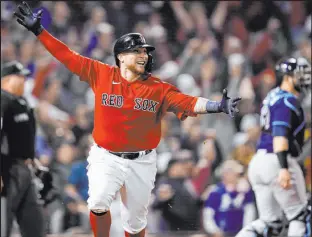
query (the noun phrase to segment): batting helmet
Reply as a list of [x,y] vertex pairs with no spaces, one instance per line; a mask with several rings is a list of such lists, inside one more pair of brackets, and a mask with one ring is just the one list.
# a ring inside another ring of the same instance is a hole
[[153,58],[151,52],[155,50],[155,47],[152,46],[146,43],[146,41],[142,34],[138,33],[130,33],[122,36],[116,40],[114,47],[114,55],[116,63],[116,64],[119,68],[120,65],[119,60],[117,57],[118,54],[124,52],[130,51],[139,48],[145,48],[147,49],[148,57],[148,61],[145,67],[146,72],[151,72],[153,64]]
[[300,57],[297,58],[293,57],[286,57],[278,61],[275,68],[276,72],[276,76],[278,85],[280,85],[282,81],[284,76],[287,75],[294,77],[297,79],[295,83],[295,89],[300,92],[302,89],[307,90],[305,89],[311,88],[311,64],[306,58]]

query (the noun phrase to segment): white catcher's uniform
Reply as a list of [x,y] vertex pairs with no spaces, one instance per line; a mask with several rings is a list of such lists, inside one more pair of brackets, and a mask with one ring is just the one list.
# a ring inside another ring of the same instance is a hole
[[89,192],[88,207],[90,210],[99,209],[104,211],[109,210],[112,202],[118,192],[120,191],[121,199],[121,217],[123,224],[124,230],[130,233],[138,233],[147,226],[147,214],[149,201],[154,184],[157,170],[156,163],[156,150],[154,149],[149,153],[145,155],[143,153],[137,158],[133,160],[128,160],[112,154],[108,151],[94,144],[91,148],[88,159],[87,173],[89,180]]
[[260,218],[270,222],[282,218],[282,210],[288,219],[292,219],[297,215],[307,206],[307,200],[305,182],[302,170],[296,160],[289,157],[288,160],[289,170],[291,174],[291,188],[287,190],[283,189],[277,182],[277,178],[280,168],[280,166],[276,153],[268,153],[264,150],[260,149],[251,161],[249,166],[248,175],[250,181],[256,194],[256,198],[259,209]]
[[[305,237],[306,231],[306,225],[305,220],[307,213],[307,200],[305,182],[302,170],[294,157],[298,157],[301,151],[304,135],[305,121],[303,111],[296,97],[288,92],[284,91],[277,87],[270,92],[264,100],[261,112],[261,117],[262,133],[259,140],[257,152],[252,159],[249,165],[248,174],[249,180],[255,193],[259,215],[259,219],[246,226],[238,233],[236,237],[250,237],[258,233],[258,236],[266,236],[266,230],[279,232],[282,228],[283,212],[289,223],[288,236],[295,237]],[[281,167],[279,163],[277,155],[273,151],[273,136],[283,136],[287,138],[289,142],[288,165],[291,176],[291,188],[287,190],[281,188],[277,181],[277,178]]]
[[[260,149],[254,156],[249,164],[248,177],[255,193],[259,215],[259,219],[242,230],[236,237],[249,237],[253,235],[250,229],[251,228],[255,229],[258,233],[262,233],[265,228],[267,228],[266,224],[274,222],[274,221],[283,219],[283,211],[288,220],[290,220],[297,216],[300,212],[306,208],[307,200],[304,176],[301,169],[296,160],[289,157],[288,160],[289,170],[291,174],[291,188],[287,190],[281,188],[277,181],[277,177],[280,169],[280,165],[276,154],[272,153],[268,153],[264,150]],[[304,223],[298,221],[289,226],[288,236],[297,237],[302,237],[305,233],[305,228]]]

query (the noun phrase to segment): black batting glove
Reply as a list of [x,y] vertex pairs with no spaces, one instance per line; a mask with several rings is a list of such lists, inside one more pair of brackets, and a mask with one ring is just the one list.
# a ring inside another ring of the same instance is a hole
[[22,25],[27,29],[32,32],[37,36],[42,32],[44,28],[43,27],[41,23],[41,18],[43,11],[41,10],[37,12],[39,13],[33,13],[31,9],[28,4],[24,1],[23,0],[22,4],[18,5],[18,9],[19,11],[14,12],[14,14],[17,18],[17,22]]
[[230,115],[232,118],[236,116],[234,115],[239,112],[238,108],[237,107],[238,102],[243,98],[238,97],[234,98],[231,98],[227,96],[227,89],[224,89],[223,92],[223,96],[219,106],[219,112],[223,112]]

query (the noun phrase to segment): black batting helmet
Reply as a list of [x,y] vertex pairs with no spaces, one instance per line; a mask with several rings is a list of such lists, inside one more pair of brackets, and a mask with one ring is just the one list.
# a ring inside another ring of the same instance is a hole
[[288,75],[296,78],[295,88],[297,91],[301,91],[301,89],[306,89],[311,88],[311,64],[306,58],[302,57],[294,58],[296,57],[285,57],[278,61],[275,68],[276,72],[276,76],[278,85],[280,85],[285,75]]
[[145,48],[147,49],[148,57],[148,61],[145,68],[147,72],[151,72],[153,64],[153,58],[151,52],[155,50],[155,47],[152,46],[146,43],[146,41],[142,34],[138,33],[130,33],[124,35],[117,39],[114,45],[114,55],[116,63],[116,64],[119,68],[120,65],[119,60],[117,57],[118,54],[124,52],[130,51],[137,48]]

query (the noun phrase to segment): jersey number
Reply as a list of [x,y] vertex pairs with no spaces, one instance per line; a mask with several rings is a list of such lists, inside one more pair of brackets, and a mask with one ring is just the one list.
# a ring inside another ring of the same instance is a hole
[[269,129],[270,125],[270,111],[268,106],[264,105],[261,110],[260,123],[262,129],[267,130]]

